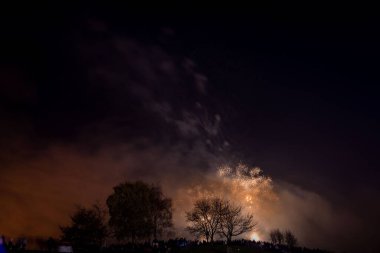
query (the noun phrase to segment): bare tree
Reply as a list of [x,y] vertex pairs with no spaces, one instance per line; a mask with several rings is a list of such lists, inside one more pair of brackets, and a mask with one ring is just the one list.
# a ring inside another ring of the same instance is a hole
[[271,231],[269,235],[270,235],[271,240],[273,244],[283,244],[284,240],[284,236],[282,232],[279,229],[275,229]]
[[285,238],[285,242],[288,247],[292,247],[291,248],[296,246],[297,244],[297,240],[295,236],[291,231],[287,230],[285,233],[284,238]]
[[277,237],[274,230],[271,230],[269,234],[271,242],[273,243],[271,244],[277,244]]
[[215,234],[217,233],[220,224],[220,220],[223,206],[223,202],[220,198],[207,199],[203,198],[195,202],[194,207],[192,210],[186,213],[187,221],[191,223],[187,228],[189,232],[199,238],[200,237],[204,236],[207,242],[213,242]]
[[243,215],[241,206],[236,206],[227,201],[224,201],[221,210],[222,211],[221,216],[219,230],[219,234],[223,235],[227,240],[227,244],[229,244],[234,236],[237,236],[250,231],[256,227],[257,223],[254,219],[252,214]]

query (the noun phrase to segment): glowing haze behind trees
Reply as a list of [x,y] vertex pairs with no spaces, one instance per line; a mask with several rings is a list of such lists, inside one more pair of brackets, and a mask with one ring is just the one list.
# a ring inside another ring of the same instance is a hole
[[[182,197],[175,201],[183,211],[185,205],[189,211],[191,207],[188,203],[195,203],[200,199],[205,199],[220,198],[231,202],[231,205],[242,206],[241,214],[249,214],[253,213],[258,221],[262,220],[260,227],[255,233],[263,238],[266,238],[266,228],[267,224],[263,215],[267,210],[272,205],[278,201],[278,197],[274,190],[274,187],[271,178],[264,176],[262,170],[256,167],[251,168],[243,163],[235,165],[223,165],[217,170],[210,174],[205,175],[205,179],[197,183],[193,183],[187,188],[179,189]],[[254,234],[252,233],[246,237],[250,239]]]
[[190,211],[186,212],[186,218],[189,223],[187,230],[198,239],[206,239],[207,242],[213,242],[216,234],[227,240],[228,245],[231,242],[232,238],[253,230],[257,224],[252,214],[242,215],[242,207],[232,204],[227,200],[219,198],[204,198],[196,201],[193,208]]
[[232,237],[235,237],[251,231],[259,224],[255,220],[253,214],[248,214],[244,215],[242,212],[242,207],[232,204],[228,201],[224,201],[224,204],[221,215],[220,224],[219,234],[225,237],[225,238],[229,244],[232,240]]

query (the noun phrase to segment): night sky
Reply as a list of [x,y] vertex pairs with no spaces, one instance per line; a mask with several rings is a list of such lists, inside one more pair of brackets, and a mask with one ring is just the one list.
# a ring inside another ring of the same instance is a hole
[[261,211],[262,226],[258,232],[263,239],[269,228],[291,228],[304,246],[363,252],[378,249],[379,206],[379,124],[380,120],[378,59],[380,42],[378,28],[370,15],[338,14],[322,15],[302,14],[292,15],[267,9],[241,13],[159,15],[154,12],[132,12],[120,7],[95,7],[81,6],[76,9],[52,8],[48,11],[15,12],[4,16],[1,24],[0,77],[0,235],[58,236],[58,226],[68,221],[68,216],[76,203],[87,205],[97,201],[103,202],[115,185],[123,181],[140,179],[161,184],[165,193],[175,199],[183,187],[187,187],[204,175],[210,176],[220,164],[243,163],[261,168],[265,176],[273,178],[274,192],[280,199],[280,208],[268,219],[269,210]]

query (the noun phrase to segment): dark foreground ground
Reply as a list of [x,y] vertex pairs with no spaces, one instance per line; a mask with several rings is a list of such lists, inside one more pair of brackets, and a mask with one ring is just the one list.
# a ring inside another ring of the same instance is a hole
[[[156,253],[299,253],[297,252],[304,253],[327,253],[328,251],[321,250],[317,249],[306,249],[298,248],[285,250],[273,249],[258,249],[245,246],[230,246],[230,247],[218,245],[219,246],[196,247],[192,247],[162,250],[158,249],[147,249],[149,248],[141,249],[132,249],[121,251],[116,253],[143,253],[147,252]],[[32,250],[34,251],[24,251],[27,253],[47,253],[47,251],[38,251]],[[94,253],[92,252],[74,251],[74,253]],[[100,251],[95,251],[96,253]]]
[[183,239],[179,240],[172,240],[164,242],[137,244],[111,245],[107,247],[99,249],[81,248],[67,248],[63,250],[61,247],[53,247],[49,249],[41,250],[9,250],[5,253],[146,253],[144,252],[151,253],[332,253],[328,251],[317,249],[312,249],[301,247],[289,247],[285,245],[277,245],[266,242],[260,242],[241,240],[233,241],[228,247],[224,242],[202,243]]

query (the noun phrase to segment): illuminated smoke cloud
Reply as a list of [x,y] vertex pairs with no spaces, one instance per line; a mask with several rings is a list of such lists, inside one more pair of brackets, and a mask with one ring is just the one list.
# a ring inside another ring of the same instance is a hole
[[[179,189],[179,195],[175,198],[179,198],[174,202],[178,203],[178,208],[181,212],[176,215],[180,215],[179,221],[177,223],[185,226],[184,222],[185,218],[184,214],[186,210],[190,209],[192,204],[198,199],[203,198],[211,198],[216,197],[228,200],[243,207],[243,211],[246,212],[253,213],[258,221],[260,222],[260,215],[262,208],[267,205],[271,205],[273,201],[277,201],[277,197],[273,190],[273,184],[271,178],[264,176],[261,169],[257,167],[251,168],[241,162],[235,166],[230,166],[224,165],[219,167],[219,169],[213,170],[209,173],[204,175],[204,178],[192,183],[186,189]],[[264,238],[262,229],[248,233],[242,236],[249,239],[251,239],[254,235],[256,238]]]

